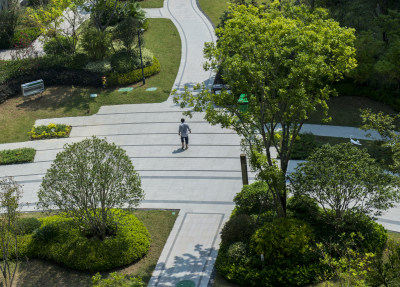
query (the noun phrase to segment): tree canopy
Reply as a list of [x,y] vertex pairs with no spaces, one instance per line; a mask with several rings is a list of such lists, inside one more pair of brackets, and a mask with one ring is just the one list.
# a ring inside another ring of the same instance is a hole
[[106,140],[94,137],[74,144],[66,145],[64,150],[59,153],[44,177],[38,194],[40,206],[47,209],[58,209],[74,219],[78,223],[85,228],[93,235],[101,239],[105,238],[113,223],[111,209],[117,207],[136,207],[144,196],[139,175],[135,171],[131,161],[123,149],[107,142]]
[[[223,91],[218,95],[211,93],[205,88],[194,96],[188,89],[184,94],[175,96],[175,101],[180,103],[182,107],[186,106],[193,107],[195,111],[205,111],[207,121],[213,124],[220,124],[224,127],[234,129],[243,139],[243,146],[249,153],[252,166],[258,171],[259,178],[267,182],[274,196],[278,214],[285,217],[286,209],[286,196],[285,177],[293,143],[308,115],[319,105],[326,111],[327,107],[326,100],[336,92],[329,85],[342,78],[344,74],[356,66],[354,43],[354,30],[341,27],[336,21],[329,19],[327,11],[323,9],[311,10],[305,6],[275,1],[269,5],[256,7],[241,5],[231,7],[231,12],[223,27],[216,29],[218,39],[217,43],[207,43],[204,50],[205,56],[209,60],[205,65],[205,69],[213,69],[219,72],[224,82],[229,85],[232,92]],[[238,102],[239,94],[246,94],[249,101],[245,111],[240,111]],[[280,159],[279,166],[275,159],[274,149]]]
[[399,193],[395,188],[395,178],[380,167],[369,155],[365,150],[354,146],[349,143],[345,143],[332,146],[328,144],[321,147],[307,159],[307,162],[299,164],[295,173],[290,175],[291,183],[291,189],[295,195],[305,195],[315,200],[328,214],[332,210],[338,223],[342,221],[346,212],[359,212],[369,215],[379,215],[384,211],[393,206],[400,198]]

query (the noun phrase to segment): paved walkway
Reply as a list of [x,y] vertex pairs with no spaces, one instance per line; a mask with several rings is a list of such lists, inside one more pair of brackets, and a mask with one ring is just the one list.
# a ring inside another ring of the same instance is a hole
[[[209,125],[203,118],[203,114],[197,114],[188,122],[194,132],[190,136],[190,149],[185,151],[181,151],[177,128],[183,112],[169,98],[166,102],[157,104],[126,105],[102,107],[95,116],[38,120],[35,124],[45,124],[50,122],[67,123],[73,126],[70,138],[7,144],[0,145],[0,150],[27,146],[36,148],[38,152],[33,163],[7,166],[1,166],[0,176],[14,176],[17,181],[24,185],[23,210],[34,210],[41,179],[64,144],[79,141],[92,135],[103,137],[126,149],[142,179],[142,186],[146,193],[146,199],[141,203],[142,208],[180,209],[179,215],[148,286],[174,286],[182,280],[192,280],[196,286],[207,286],[215,260],[219,243],[219,233],[224,223],[229,217],[234,206],[232,199],[241,188],[240,159],[240,139],[232,131]],[[199,82],[211,85],[214,74],[202,70],[203,57],[202,52],[204,42],[215,41],[212,26],[199,10],[194,0],[165,0],[163,9],[146,9],[150,17],[163,17],[171,19],[179,31],[182,41],[182,56],[181,63],[174,87],[179,90]],[[330,130],[329,135],[337,134],[345,137],[356,134],[357,130],[333,127],[307,126],[303,128],[314,132]],[[387,228],[400,231],[400,222],[396,221],[399,216],[397,209],[389,212],[381,221]],[[250,180],[254,180],[254,175],[250,173]]]

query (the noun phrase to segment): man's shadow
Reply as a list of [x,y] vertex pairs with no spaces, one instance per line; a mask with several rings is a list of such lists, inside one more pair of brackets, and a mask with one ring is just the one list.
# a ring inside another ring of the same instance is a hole
[[183,152],[187,150],[180,148],[177,149],[172,152],[174,154],[178,154]]

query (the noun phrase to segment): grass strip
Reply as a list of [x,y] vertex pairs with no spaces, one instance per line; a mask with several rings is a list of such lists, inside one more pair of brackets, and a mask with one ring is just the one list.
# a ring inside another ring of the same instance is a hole
[[0,151],[0,165],[14,164],[21,163],[33,162],[36,152],[36,150],[32,148],[18,148],[20,149],[4,150]]

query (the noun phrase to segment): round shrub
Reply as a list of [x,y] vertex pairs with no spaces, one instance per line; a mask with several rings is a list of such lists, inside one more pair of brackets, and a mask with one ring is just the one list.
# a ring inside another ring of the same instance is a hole
[[40,227],[42,223],[37,218],[31,217],[27,217],[29,218],[21,218],[16,221],[16,229],[18,234],[23,235],[32,233],[34,230]]
[[350,239],[351,233],[358,233],[363,237],[356,237],[356,244],[360,251],[365,252],[380,253],[385,247],[388,237],[386,229],[380,224],[376,222],[368,216],[364,214],[358,213],[348,213],[345,217],[345,221],[343,225],[339,231],[341,236],[343,233],[347,236],[339,238],[342,240]]
[[264,182],[259,181],[251,184],[243,186],[242,191],[236,194],[234,201],[236,206],[234,214],[259,214],[266,211],[273,209],[273,201],[271,192],[269,190],[268,185]]
[[110,61],[112,69],[113,70],[118,73],[126,73],[139,68],[141,67],[140,57],[138,54],[134,53],[131,51],[119,51],[111,56]]
[[262,227],[256,231],[252,239],[252,243],[255,251],[260,255],[262,254],[270,261],[277,263],[281,263],[290,265],[303,262],[304,258],[310,254],[314,243],[314,236],[312,228],[306,223],[300,220],[291,218],[279,218],[270,223],[267,223]]
[[239,214],[241,215],[234,216],[228,221],[225,224],[221,232],[221,240],[222,240],[221,244],[225,246],[230,246],[231,244],[239,241],[244,242],[249,242],[250,239],[255,230],[255,223],[252,217],[244,214]]
[[72,219],[59,216],[54,216],[43,219],[43,225],[38,231],[39,234],[47,226],[55,226],[59,229],[57,235],[46,241],[39,237],[35,236],[31,244],[32,256],[53,261],[74,269],[88,271],[103,271],[129,264],[140,259],[148,252],[150,245],[150,235],[144,225],[135,216],[128,212],[120,210],[113,210],[114,220],[117,224],[114,235],[106,237],[103,241],[93,237],[87,237],[73,221]]
[[71,44],[70,39],[64,36],[56,36],[45,43],[43,48],[45,53],[49,55],[57,55],[72,54],[73,52],[73,47]]

